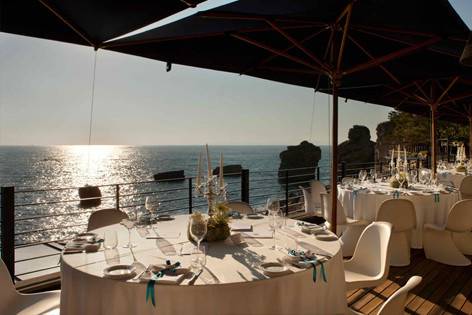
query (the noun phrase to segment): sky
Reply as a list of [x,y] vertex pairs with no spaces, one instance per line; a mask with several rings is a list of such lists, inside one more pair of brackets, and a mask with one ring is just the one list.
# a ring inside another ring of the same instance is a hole
[[[91,144],[160,145],[227,144],[233,145],[284,144],[296,144],[305,139],[319,145],[330,143],[329,102],[327,95],[314,92],[310,89],[244,76],[177,65],[173,65],[171,72],[166,72],[164,63],[157,61],[98,49],[97,57],[93,119]],[[0,33],[0,145],[88,144],[94,53],[93,48],[57,42]],[[387,119],[390,108],[348,100],[339,102],[339,142],[346,140],[349,129],[356,123],[369,127],[374,142],[376,125]],[[468,26],[472,28],[472,0],[453,0],[451,2]],[[197,7],[202,10],[228,2],[221,0],[211,0]],[[193,12],[188,11],[153,25],[149,28],[177,19]]]

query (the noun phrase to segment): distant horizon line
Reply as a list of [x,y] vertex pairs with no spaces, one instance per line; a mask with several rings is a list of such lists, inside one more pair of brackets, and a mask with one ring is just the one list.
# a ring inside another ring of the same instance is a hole
[[[85,144],[0,144],[0,147],[51,147],[55,146],[59,147],[60,146],[128,146],[141,147],[164,146],[170,147],[174,146],[176,147],[178,146],[182,147],[183,146],[203,146],[206,144],[89,144],[91,145]],[[209,146],[295,146],[301,143],[295,144],[214,144],[208,143]],[[318,144],[309,142],[317,146],[330,146],[330,144]]]

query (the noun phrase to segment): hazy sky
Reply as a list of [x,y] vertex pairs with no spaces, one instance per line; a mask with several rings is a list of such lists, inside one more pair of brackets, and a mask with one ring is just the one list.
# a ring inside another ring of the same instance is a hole
[[[328,97],[317,92],[315,100],[313,90],[239,75],[175,65],[170,73],[165,72],[165,63],[107,51],[98,50],[97,59],[94,120],[92,138],[92,144],[232,144],[294,144],[308,138],[317,144],[329,143],[329,126]],[[92,48],[75,45],[0,33],[0,144],[87,144],[94,53]],[[386,119],[390,108],[351,101],[340,103],[340,142],[346,138],[348,130],[354,123],[369,126],[374,141],[376,124]],[[472,0],[452,0],[453,4],[468,25],[472,27]],[[229,1],[209,1],[207,5],[198,6],[200,10]],[[313,132],[310,136],[310,125],[314,100],[315,106]]]

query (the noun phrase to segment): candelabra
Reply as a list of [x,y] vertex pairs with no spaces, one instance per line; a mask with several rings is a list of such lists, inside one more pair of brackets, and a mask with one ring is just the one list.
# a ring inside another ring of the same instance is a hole
[[219,199],[227,202],[227,185],[220,186],[220,184],[218,180],[218,176],[214,175],[205,177],[200,183],[195,184],[195,191],[197,195],[203,197],[207,200],[208,204],[208,210],[210,215],[215,204]]

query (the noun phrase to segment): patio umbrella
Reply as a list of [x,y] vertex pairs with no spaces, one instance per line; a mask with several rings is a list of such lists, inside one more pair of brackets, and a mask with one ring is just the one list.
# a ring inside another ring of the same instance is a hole
[[183,0],[161,1],[133,0],[1,0],[0,5],[0,31],[15,34],[97,47],[102,43],[150,24],[176,13],[189,7],[193,7],[204,0]]
[[[361,0],[357,1],[339,0],[326,1],[320,0],[241,0],[234,3],[206,11],[165,26],[106,44],[104,48],[129,54],[160,60],[167,62],[238,73],[325,91],[333,95],[332,146],[333,167],[331,171],[332,201],[333,211],[332,226],[336,228],[336,208],[338,117],[338,96],[360,100],[373,99],[371,93],[380,87],[389,86],[393,89],[399,89],[406,82],[423,79],[446,77],[453,75],[469,75],[458,62],[469,30],[446,0],[420,0],[416,1],[400,0]],[[387,101],[377,98],[379,104],[393,106]]]

